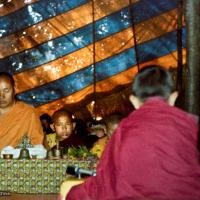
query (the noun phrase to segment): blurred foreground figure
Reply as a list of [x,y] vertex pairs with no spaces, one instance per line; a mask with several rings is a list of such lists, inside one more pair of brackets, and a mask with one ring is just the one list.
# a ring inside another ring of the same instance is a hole
[[147,66],[140,71],[134,79],[130,99],[136,110],[131,113],[128,117],[122,120],[117,129],[111,138],[104,152],[97,168],[97,176],[88,178],[84,183],[73,187],[70,191],[66,191],[67,196],[66,200],[132,200],[136,199],[175,200],[196,200],[200,199],[200,175],[199,154],[197,150],[197,136],[198,126],[196,117],[173,106],[178,94],[174,89],[172,77],[166,70],[158,66]]
[[43,133],[42,128],[39,117],[37,114],[35,109],[31,106],[23,102],[15,100],[15,93],[14,89],[15,85],[13,77],[9,73],[5,72],[0,72],[0,150],[5,147],[8,146],[16,147],[20,142],[25,135],[29,138],[32,145],[39,145],[43,144]]

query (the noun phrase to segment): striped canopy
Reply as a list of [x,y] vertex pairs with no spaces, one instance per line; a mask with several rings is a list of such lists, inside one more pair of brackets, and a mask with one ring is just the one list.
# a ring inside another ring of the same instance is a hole
[[[0,0],[0,71],[7,71],[13,74],[16,82],[16,91],[18,99],[22,100],[34,106],[42,113],[47,113],[51,114],[56,110],[64,106],[84,119],[90,113],[103,116],[115,112],[125,111],[131,108],[127,99],[127,95],[129,92],[129,86],[135,74],[139,69],[145,65],[154,63],[162,65],[168,68],[177,68],[177,38],[178,0],[95,0],[91,1],[87,0]],[[185,28],[183,23],[182,34],[183,62],[185,62]]]

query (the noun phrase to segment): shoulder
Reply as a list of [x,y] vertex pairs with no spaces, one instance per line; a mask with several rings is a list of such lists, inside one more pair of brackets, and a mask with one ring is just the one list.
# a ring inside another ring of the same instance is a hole
[[31,105],[22,101],[17,101],[16,104],[18,107],[21,107],[33,109],[34,107]]
[[17,109],[23,110],[23,112],[34,113],[36,113],[36,109],[31,105],[21,101],[17,101],[16,106]]
[[104,145],[106,145],[108,141],[108,137],[106,136],[103,137],[97,140],[97,143],[96,141],[94,145],[106,146]]

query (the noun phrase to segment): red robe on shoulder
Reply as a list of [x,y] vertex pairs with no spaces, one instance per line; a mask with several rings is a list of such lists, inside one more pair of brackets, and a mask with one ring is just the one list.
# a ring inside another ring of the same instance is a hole
[[193,116],[177,108],[170,106],[164,101],[159,98],[151,98],[139,109],[134,111],[125,119],[121,122],[118,128],[110,140],[99,163],[97,170],[97,176],[88,178],[83,184],[73,187],[66,198],[68,200],[125,200],[144,199],[191,200],[200,199],[200,175],[199,154],[197,150],[197,136],[198,126],[197,119]]

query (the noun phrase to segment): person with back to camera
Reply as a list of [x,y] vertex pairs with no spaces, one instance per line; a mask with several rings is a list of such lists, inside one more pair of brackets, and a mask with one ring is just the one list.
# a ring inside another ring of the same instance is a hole
[[132,95],[130,95],[130,100],[136,109],[121,121],[118,128],[112,136],[104,152],[97,168],[97,175],[94,177],[89,177],[84,183],[74,186],[70,191],[71,185],[69,184],[61,185],[61,189],[65,187],[66,200],[76,200],[80,199],[89,200],[132,200],[136,199],[171,200],[200,200],[200,176],[199,153],[197,149],[197,142],[198,122],[197,117],[173,106],[178,94],[174,89],[172,77],[168,71],[161,67],[154,65],[141,69],[134,79],[132,87]]
[[12,75],[6,72],[0,72],[0,150],[8,146],[16,147],[20,143],[23,136],[28,136],[32,145],[39,145],[39,146],[43,144],[43,139],[44,137],[41,124],[39,119],[39,115],[33,107],[21,101],[16,100],[15,95],[15,83]]

